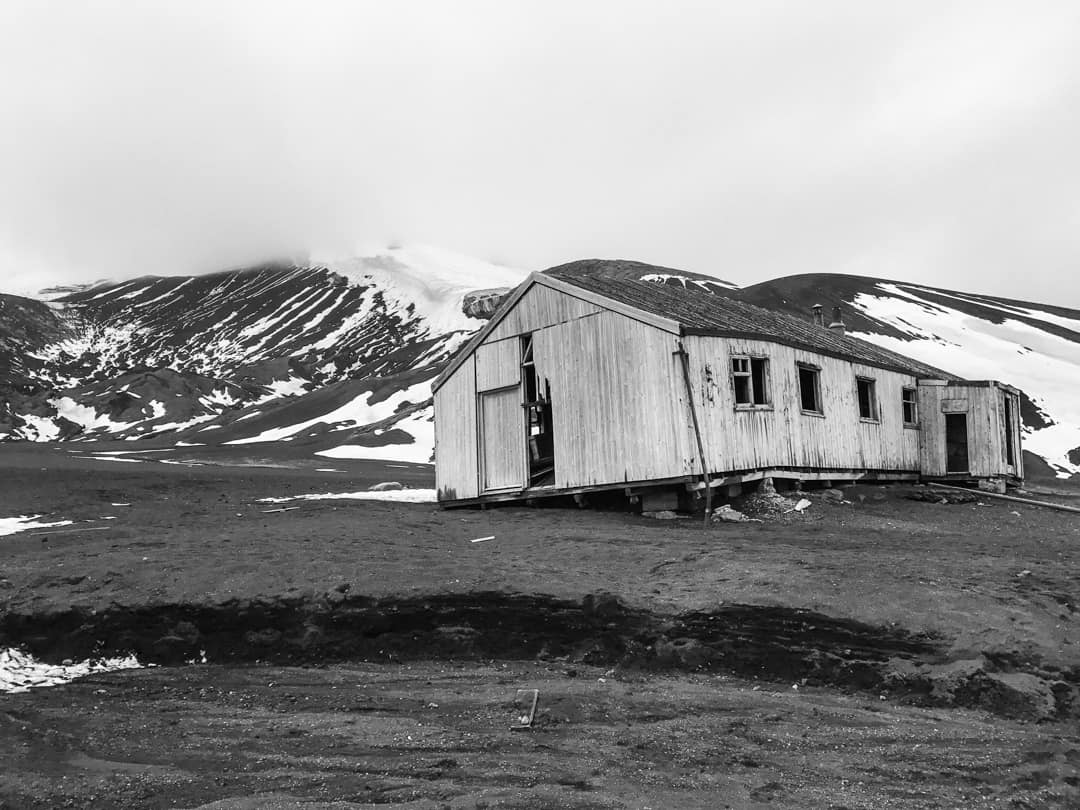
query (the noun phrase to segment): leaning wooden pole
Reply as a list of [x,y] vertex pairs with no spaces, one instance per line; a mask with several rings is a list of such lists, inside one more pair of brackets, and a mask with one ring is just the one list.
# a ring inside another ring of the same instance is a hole
[[[1080,508],[1076,507],[1031,499],[1005,495],[983,491],[978,491],[979,497],[986,497],[999,499],[1007,501],[1040,506],[1056,510],[1076,513],[1080,513]],[[971,490],[960,487],[945,484],[931,483],[930,487],[967,492],[973,492]]]
[[704,525],[708,526],[711,519],[712,489],[710,485],[708,469],[699,423],[694,404],[688,364],[688,354],[680,340],[677,353],[680,357],[687,397],[687,401],[691,416],[699,452],[699,457],[702,470],[702,480],[705,488],[706,506]]

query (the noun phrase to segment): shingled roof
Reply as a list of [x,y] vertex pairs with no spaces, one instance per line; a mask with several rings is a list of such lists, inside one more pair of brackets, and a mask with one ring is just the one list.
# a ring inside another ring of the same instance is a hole
[[[766,340],[806,350],[912,375],[917,377],[950,380],[960,379],[954,375],[855,337],[840,334],[803,320],[728,297],[686,287],[624,278],[617,279],[577,272],[576,262],[544,271],[555,278],[637,309],[669,319],[681,325],[683,334],[737,337]],[[673,272],[658,267],[656,272]]]

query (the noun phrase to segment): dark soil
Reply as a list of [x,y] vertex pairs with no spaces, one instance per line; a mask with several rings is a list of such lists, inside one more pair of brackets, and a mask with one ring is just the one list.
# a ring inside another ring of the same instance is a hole
[[[997,501],[945,504],[908,500],[911,487],[853,487],[840,504],[810,494],[811,509],[758,523],[702,527],[698,520],[652,521],[633,514],[560,509],[439,510],[432,505],[297,500],[300,509],[272,513],[262,497],[363,489],[380,479],[430,487],[428,467],[262,457],[251,451],[206,455],[200,467],[91,461],[57,449],[0,446],[0,516],[39,514],[76,525],[0,538],[0,646],[21,646],[49,660],[131,652],[161,667],[0,698],[0,808],[70,807],[1029,807],[1080,806],[1078,591],[1076,515]],[[518,687],[541,689],[541,720],[531,732],[510,732],[511,702]],[[171,667],[204,656],[211,665]]]

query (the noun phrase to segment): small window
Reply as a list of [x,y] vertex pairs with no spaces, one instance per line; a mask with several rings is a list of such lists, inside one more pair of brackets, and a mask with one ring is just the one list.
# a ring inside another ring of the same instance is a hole
[[768,404],[767,379],[767,359],[747,356],[737,356],[732,358],[732,377],[734,389],[736,406],[748,407]]
[[859,414],[860,419],[874,421],[878,421],[878,413],[876,393],[876,384],[874,379],[860,377],[856,379]]
[[918,423],[918,411],[917,388],[902,388],[902,399],[903,421],[904,425],[909,426],[916,426]]
[[798,369],[801,404],[802,411],[817,414],[823,414],[820,390],[820,369],[809,365],[799,364]]

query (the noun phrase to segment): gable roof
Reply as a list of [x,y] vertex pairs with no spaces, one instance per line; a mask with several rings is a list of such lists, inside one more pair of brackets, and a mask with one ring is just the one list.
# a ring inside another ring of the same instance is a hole
[[806,321],[723,296],[683,287],[626,278],[614,279],[572,272],[576,262],[539,273],[534,272],[507,297],[484,327],[452,357],[447,367],[432,383],[432,390],[436,392],[486,338],[532,286],[539,284],[591,302],[676,335],[698,335],[739,337],[764,340],[923,378],[957,380],[956,376],[857,338],[841,335]]

